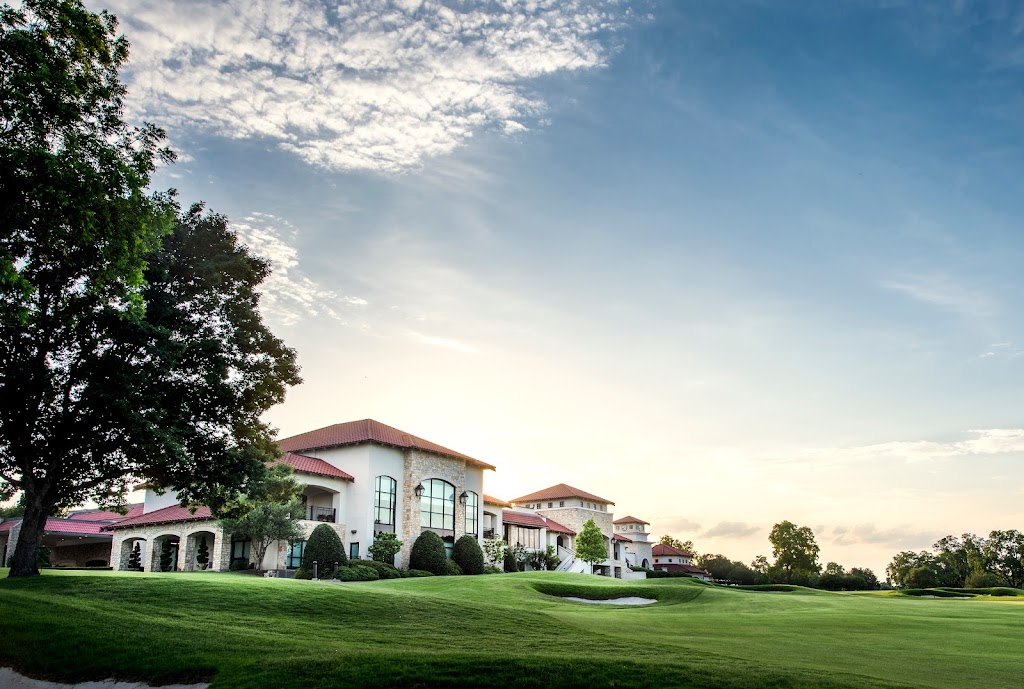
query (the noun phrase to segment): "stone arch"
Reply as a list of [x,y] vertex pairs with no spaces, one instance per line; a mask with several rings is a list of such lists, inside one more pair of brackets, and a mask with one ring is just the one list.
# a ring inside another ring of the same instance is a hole
[[131,552],[134,548],[137,542],[140,547],[140,560],[139,565],[142,570],[146,569],[147,561],[147,557],[149,553],[149,542],[144,536],[130,536],[124,538],[120,541],[119,550],[111,553],[112,565],[116,556],[117,567],[115,568],[122,571],[128,571]]
[[184,544],[180,533],[170,532],[165,532],[151,539],[151,545],[150,566],[149,571],[154,572],[161,572],[160,558],[165,542],[169,543],[172,553],[172,558],[170,571],[180,571],[184,560]]
[[[218,569],[219,559],[216,555],[217,551],[217,533],[208,527],[202,527],[189,532],[185,537],[185,543],[183,559],[178,569],[189,571],[207,569],[214,570]],[[205,538],[208,560],[204,568],[197,560],[200,542]]]

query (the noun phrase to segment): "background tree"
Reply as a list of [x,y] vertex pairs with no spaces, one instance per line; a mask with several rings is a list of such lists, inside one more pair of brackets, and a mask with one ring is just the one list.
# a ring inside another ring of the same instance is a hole
[[576,557],[584,562],[589,563],[593,572],[593,566],[608,559],[608,553],[603,536],[593,519],[587,519],[576,539]]
[[831,575],[844,576],[845,572],[844,567],[837,563],[829,561],[822,572],[822,575]]
[[304,509],[298,497],[302,489],[295,479],[292,467],[285,464],[276,464],[269,469],[263,481],[253,489],[251,494],[240,499],[235,509],[243,514],[234,518],[222,519],[220,523],[225,534],[251,542],[252,557],[257,569],[262,567],[267,549],[273,541],[291,541],[300,539],[305,535],[299,521],[304,515]]
[[877,590],[880,586],[877,577],[871,569],[867,568],[855,568],[850,569],[846,576],[857,578],[863,582],[864,586],[860,590]]
[[1024,587],[1024,534],[1016,530],[993,530],[989,535],[985,543],[983,551],[985,570],[999,576],[1007,586],[1018,588]]
[[938,540],[933,546],[940,581],[942,585],[958,587],[964,586],[967,578],[980,564],[985,543],[985,539],[970,533],[966,533],[959,537],[949,535]]
[[88,13],[79,0],[26,0],[21,9],[0,8],[0,269],[0,501],[24,490],[25,514],[9,576],[38,575],[35,561],[47,515],[91,499],[104,506],[121,505],[129,487],[141,479],[158,489],[176,488],[184,502],[222,511],[263,475],[264,463],[276,455],[270,429],[259,416],[283,398],[286,386],[299,382],[293,354],[265,328],[259,316],[256,288],[268,275],[268,264],[240,247],[221,216],[204,215],[196,206],[175,225],[176,207],[171,196],[145,192],[156,163],[174,157],[160,146],[164,133],[151,125],[133,129],[122,120],[124,89],[117,75],[129,52],[112,15]]
[[766,556],[762,555],[757,555],[751,563],[750,567],[752,570],[766,577],[767,577],[770,568],[770,564]]
[[698,555],[697,551],[692,540],[687,540],[683,541],[673,537],[670,535],[664,535],[659,539],[659,543],[671,546],[690,554],[696,558]]
[[395,557],[401,549],[402,543],[395,534],[387,532],[382,532],[375,535],[372,545],[367,550],[374,561],[388,564],[393,566]]
[[[939,580],[939,564],[933,555],[927,551],[902,551],[896,555],[886,569],[888,579],[895,588],[920,588],[921,582],[931,582],[925,587],[937,585]],[[922,570],[916,571],[911,582],[911,571]]]
[[774,525],[768,539],[773,547],[773,555],[775,559],[775,566],[781,569],[784,583],[793,583],[795,573],[807,577],[820,571],[820,566],[817,560],[819,552],[812,530],[808,527],[799,527],[787,520]]
[[23,516],[25,512],[25,496],[24,492],[20,492],[18,500],[14,503],[6,507],[0,507],[0,519]]

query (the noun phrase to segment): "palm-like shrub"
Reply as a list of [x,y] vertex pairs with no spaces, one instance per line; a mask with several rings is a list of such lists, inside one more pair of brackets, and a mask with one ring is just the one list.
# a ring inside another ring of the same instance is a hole
[[439,535],[431,531],[423,531],[414,543],[410,555],[409,568],[427,571],[439,576],[447,574],[447,566],[448,558],[446,554],[443,541]]
[[483,574],[484,568],[484,557],[483,552],[477,540],[474,536],[467,534],[458,539],[454,546],[452,554],[452,560],[458,564],[464,574],[473,575]]

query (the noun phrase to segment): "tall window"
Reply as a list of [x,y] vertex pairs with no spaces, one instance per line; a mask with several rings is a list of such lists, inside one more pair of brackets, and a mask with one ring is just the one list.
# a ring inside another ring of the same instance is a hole
[[375,478],[375,522],[379,525],[395,525],[395,518],[397,487],[397,482],[391,477],[382,475]]
[[299,568],[303,557],[306,540],[297,540],[290,543],[290,548],[287,567],[291,569]]
[[441,479],[430,479],[423,482],[424,490],[421,500],[421,527],[454,531],[455,517],[455,486]]
[[467,491],[468,496],[466,502],[465,529],[465,533],[470,534],[474,536],[478,536],[478,511],[479,501],[478,496],[475,492]]
[[231,544],[231,561],[242,561],[247,564],[249,563],[251,551],[251,541],[247,539],[243,539],[232,537]]

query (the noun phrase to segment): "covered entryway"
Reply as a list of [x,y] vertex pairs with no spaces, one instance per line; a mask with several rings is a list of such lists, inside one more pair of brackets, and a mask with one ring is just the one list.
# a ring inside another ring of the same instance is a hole
[[[159,536],[153,539],[153,544],[149,571],[153,572],[170,571],[179,571],[179,557],[180,539],[178,535],[171,534]],[[162,563],[165,559],[166,554],[166,565],[162,566]]]

